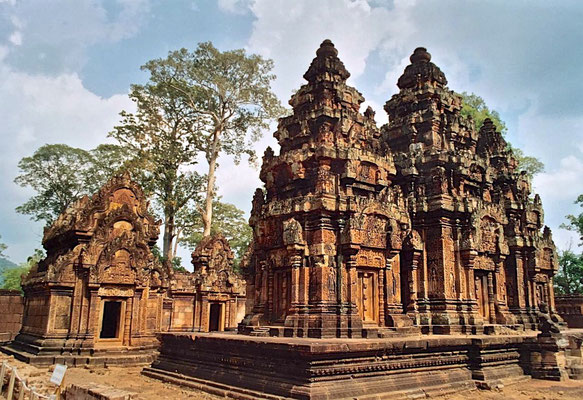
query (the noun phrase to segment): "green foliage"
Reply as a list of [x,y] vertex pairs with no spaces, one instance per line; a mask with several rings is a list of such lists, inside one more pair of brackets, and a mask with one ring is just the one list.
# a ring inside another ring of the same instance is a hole
[[22,277],[26,275],[30,270],[34,266],[44,257],[44,253],[42,250],[36,249],[33,255],[29,257],[27,261],[15,267],[10,268],[6,269],[2,272],[2,289],[13,290],[20,290],[22,293],[21,283]]
[[[583,245],[583,212],[578,215],[567,215],[566,217],[569,222],[568,224],[561,224],[560,227],[568,230],[577,232],[579,234],[581,243],[579,245]],[[583,195],[579,195],[575,202],[575,203],[582,207],[583,207]]]
[[219,155],[223,153],[233,156],[236,164],[245,154],[253,164],[257,157],[251,144],[260,138],[262,130],[268,128],[269,120],[283,114],[283,109],[271,88],[273,62],[255,54],[249,55],[242,49],[222,52],[215,48],[210,42],[202,43],[192,52],[184,48],[170,53],[166,59],[158,59],[148,62],[143,68],[150,72],[152,82],[166,98],[177,102],[184,116],[184,120],[190,123],[189,130],[193,133],[190,144],[198,151],[203,154],[209,165],[207,179],[205,183],[205,204],[201,214],[204,226],[203,235],[209,235],[212,222],[212,204],[215,194],[215,172]]
[[6,258],[2,257],[0,257],[0,287],[2,287],[3,283],[3,277],[4,271],[17,267],[17,264],[14,263]]
[[479,130],[487,118],[491,119],[497,130],[499,132],[504,136],[507,132],[507,128],[505,122],[501,120],[499,113],[497,111],[489,109],[481,97],[473,93],[461,92],[462,100],[462,104],[461,115],[465,117],[470,117],[473,119],[476,130]]
[[198,149],[195,144],[198,139],[196,135],[198,123],[196,116],[184,103],[180,93],[176,92],[166,81],[171,77],[167,77],[163,68],[159,71],[151,67],[153,60],[141,68],[150,70],[150,80],[144,85],[132,85],[130,97],[137,105],[137,113],[121,112],[122,119],[120,125],[115,127],[110,136],[118,140],[127,152],[134,154],[142,172],[141,180],[145,191],[153,196],[155,206],[164,218],[163,257],[173,259],[172,243],[176,235],[176,225],[175,220],[178,213],[195,209],[199,201],[204,178],[191,169],[197,162]]
[[19,213],[31,215],[34,220],[44,220],[49,224],[70,205],[73,201],[86,192],[90,181],[89,170],[90,156],[85,150],[73,148],[63,144],[55,144],[41,146],[32,156],[23,158],[18,165],[22,173],[14,181],[22,187],[30,187],[36,191],[37,195],[32,197],[26,202],[15,209]]
[[[213,218],[211,228],[211,234],[222,233],[228,241],[235,255],[234,262],[235,267],[238,268],[241,260],[252,239],[252,230],[244,216],[244,212],[232,204],[220,202],[220,198],[213,201]],[[185,236],[183,240],[191,250],[194,250],[203,237],[203,226],[200,214],[193,216],[184,233]]]
[[[181,257],[176,257],[176,256],[172,258],[171,264],[174,270],[181,272],[188,272],[187,269],[182,266],[182,261]],[[160,263],[164,264],[165,263],[165,259],[160,249],[157,245],[153,245],[152,252],[154,256],[158,259]]]
[[557,294],[583,294],[583,254],[578,255],[569,250],[565,250],[559,257],[559,270],[554,279],[554,285]]
[[51,223],[77,199],[84,194],[90,194],[94,192],[108,180],[115,172],[119,171],[126,162],[120,151],[119,147],[114,145],[101,145],[94,149],[89,151],[60,144],[48,144],[38,148],[32,156],[23,158],[18,165],[22,173],[13,180],[22,187],[29,187],[36,191],[36,195],[31,197],[28,201],[16,208],[17,212],[28,215],[34,220],[40,221],[44,220],[47,224]]
[[[474,122],[475,129],[479,130],[484,122],[488,117],[494,124],[498,132],[505,136],[507,132],[507,128],[505,123],[500,117],[497,111],[489,109],[483,99],[477,95],[472,93],[462,92],[462,106],[461,115],[465,117],[470,117]],[[540,172],[544,172],[544,165],[541,161],[534,157],[525,155],[522,150],[514,147],[508,142],[508,146],[513,152],[514,156],[517,160],[519,169],[527,173],[531,177]]]
[[[268,128],[270,119],[283,115],[283,109],[270,86],[275,77],[272,73],[273,61],[254,54],[249,55],[242,49],[221,52],[208,42],[198,44],[196,51],[190,52],[186,49],[170,52],[167,58],[149,61],[143,68],[150,72],[152,81],[170,98],[175,98],[180,104],[184,113],[196,122],[192,128],[196,134],[193,143],[209,160],[216,154],[223,152],[234,156],[237,163],[244,154],[254,160],[256,156],[251,144],[261,138],[261,130]],[[213,135],[218,133],[221,137],[217,147],[213,149]]]

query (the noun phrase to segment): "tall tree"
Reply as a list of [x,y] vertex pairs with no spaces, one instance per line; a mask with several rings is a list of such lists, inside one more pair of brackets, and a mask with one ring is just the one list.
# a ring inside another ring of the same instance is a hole
[[169,82],[173,80],[174,71],[179,68],[172,59],[150,61],[141,68],[150,72],[149,81],[143,85],[132,85],[130,97],[136,104],[138,110],[134,113],[121,111],[122,120],[120,125],[115,127],[110,135],[119,141],[127,152],[134,154],[142,172],[141,181],[145,190],[153,196],[156,207],[164,219],[164,227],[162,257],[171,262],[174,255],[172,244],[176,236],[176,217],[187,209],[195,209],[200,200],[200,195],[205,179],[193,170],[199,150],[197,146],[199,125],[198,117],[185,103],[182,95],[175,90]]
[[[581,243],[579,245],[583,245],[583,212],[578,215],[567,215],[566,217],[569,222],[568,224],[561,224],[560,227],[568,230],[577,232],[579,234]],[[575,200],[575,204],[577,204],[583,208],[583,193]]]
[[[556,290],[561,294],[583,294],[583,254],[576,254],[569,249],[561,253],[559,260],[559,271],[554,280]],[[561,224],[561,228],[577,232],[580,237],[579,247],[583,245],[583,212],[578,215],[567,215],[568,224]],[[579,195],[575,202],[583,208],[583,195]]]
[[16,208],[17,212],[28,215],[33,219],[39,221],[43,220],[48,224],[52,223],[69,205],[82,195],[93,193],[115,173],[120,170],[127,160],[116,145],[100,145],[95,149],[88,151],[63,144],[48,144],[38,148],[32,156],[23,158],[18,165],[21,172],[15,179],[15,183],[23,187],[29,187],[38,192],[26,202]]
[[[462,100],[462,107],[461,114],[465,116],[473,119],[475,128],[479,130],[483,124],[484,120],[488,118],[493,121],[498,131],[504,136],[507,134],[507,127],[497,111],[489,109],[484,100],[479,96],[473,93],[461,92]],[[536,174],[544,171],[544,165],[541,161],[534,157],[525,155],[523,151],[515,147],[508,143],[509,148],[513,151],[514,155],[518,162],[519,169],[526,172],[531,177]]]
[[[219,198],[213,201],[213,216],[211,230],[211,234],[222,233],[230,244],[235,256],[234,265],[238,267],[241,259],[250,243],[252,239],[252,230],[244,216],[244,211],[229,203],[222,203]],[[204,228],[201,214],[192,214],[190,218],[185,222],[183,242],[191,249],[194,250],[203,237]]]
[[556,291],[560,294],[583,294],[583,254],[578,255],[570,250],[566,250],[560,254],[559,261],[559,271],[553,280]]
[[239,163],[242,156],[247,155],[252,163],[256,157],[252,144],[260,138],[262,129],[268,128],[268,121],[283,114],[283,109],[270,86],[275,77],[272,73],[273,62],[254,54],[248,56],[243,49],[221,52],[209,42],[199,44],[193,52],[183,49],[169,53],[168,58],[150,61],[145,67],[154,75],[162,76],[173,94],[178,94],[182,102],[196,117],[196,139],[194,143],[199,151],[203,153],[208,163],[208,169],[204,205],[201,215],[204,228],[202,236],[207,236],[211,233],[217,161],[221,153],[234,156],[235,163]]
[[44,220],[48,225],[61,214],[76,199],[83,194],[87,193],[87,189],[90,184],[88,172],[89,171],[90,157],[87,151],[62,144],[52,144],[39,147],[32,156],[23,158],[18,165],[22,173],[15,178],[15,182],[23,187],[30,187],[38,193],[16,209],[17,212],[30,215],[32,219],[39,221]]

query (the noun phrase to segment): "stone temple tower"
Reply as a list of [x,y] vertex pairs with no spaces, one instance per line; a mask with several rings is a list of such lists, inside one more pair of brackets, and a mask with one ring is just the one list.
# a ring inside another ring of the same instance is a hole
[[400,91],[386,103],[385,109],[389,115],[389,125],[383,127],[383,138],[390,148],[398,171],[397,181],[406,197],[413,230],[418,232],[423,243],[423,260],[416,297],[406,300],[412,303],[414,323],[437,331],[476,330],[475,326],[523,324],[530,328],[535,320],[534,313],[543,302],[554,308],[552,278],[558,267],[556,254],[549,228],[543,226],[543,210],[538,194],[531,199],[530,183],[526,174],[520,171],[508,145],[490,120],[486,120],[478,132],[471,121],[461,116],[461,97],[446,87],[447,81],[440,69],[432,63],[430,54],[423,48],[417,48],[410,58],[411,62],[397,82]]
[[[265,152],[260,177],[265,183],[266,193],[259,188],[254,195],[251,223],[254,230],[254,246],[248,269],[248,295],[252,301],[252,307],[241,327],[244,332],[260,326],[269,326],[273,334],[318,337],[361,337],[364,327],[410,325],[410,320],[404,316],[400,293],[401,282],[399,260],[409,221],[400,187],[392,185],[396,171],[370,108],[362,115],[359,108],[364,99],[358,91],[345,83],[349,75],[331,42],[327,39],[321,45],[304,78],[308,81],[290,100],[294,115],[282,119],[275,135],[281,146],[281,153],[277,157],[269,147]],[[413,247],[409,246],[408,256],[413,253]]]
[[475,333],[494,331],[500,326],[533,329],[537,310],[544,302],[554,309],[552,278],[557,268],[557,257],[549,228],[544,228],[542,207],[539,196],[531,197],[529,177],[519,170],[510,148],[489,119],[477,132],[472,121],[461,114],[462,97],[447,88],[445,75],[431,60],[430,54],[423,48],[416,49],[397,84],[400,90],[385,105],[390,124],[377,128],[371,108],[360,114],[362,94],[345,83],[349,75],[330,40],[323,41],[304,77],[308,82],[289,100],[294,114],[281,120],[275,135],[282,149],[279,155],[267,148],[260,176],[266,187],[255,192],[250,222],[254,230],[254,242],[247,261],[247,314],[239,329],[243,333],[317,337],[375,337],[419,331],[438,333],[462,332]]

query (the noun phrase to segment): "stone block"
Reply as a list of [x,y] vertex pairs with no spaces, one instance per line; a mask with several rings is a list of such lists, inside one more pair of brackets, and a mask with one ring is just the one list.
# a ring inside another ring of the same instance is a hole
[[64,397],[65,400],[129,400],[136,399],[137,397],[136,393],[126,391],[101,384],[88,383],[84,384],[75,384],[71,385],[65,390]]

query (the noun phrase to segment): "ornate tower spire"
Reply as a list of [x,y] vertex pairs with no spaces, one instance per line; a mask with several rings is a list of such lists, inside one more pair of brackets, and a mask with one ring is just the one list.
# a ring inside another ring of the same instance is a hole
[[431,63],[431,54],[427,52],[426,48],[422,47],[418,47],[410,57],[411,64],[407,66],[403,74],[399,79],[397,85],[400,89],[411,88],[422,85],[425,83],[429,83],[434,86],[444,87],[448,83],[443,73],[435,64]]
[[347,80],[350,75],[342,62],[338,57],[338,52],[333,43],[329,39],[325,39],[321,44],[316,53],[316,58],[314,58],[309,68],[303,77],[310,83],[315,83],[321,81],[343,82]]

